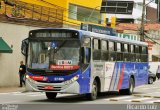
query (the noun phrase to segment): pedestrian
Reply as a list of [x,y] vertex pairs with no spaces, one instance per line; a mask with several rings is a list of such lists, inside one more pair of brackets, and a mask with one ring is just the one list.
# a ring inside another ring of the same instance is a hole
[[159,64],[156,72],[156,75],[159,80],[160,78],[160,66]]
[[23,63],[23,61],[20,61],[19,73],[20,83],[20,87],[22,87],[24,83],[25,86],[25,82],[24,79],[26,71],[26,67]]

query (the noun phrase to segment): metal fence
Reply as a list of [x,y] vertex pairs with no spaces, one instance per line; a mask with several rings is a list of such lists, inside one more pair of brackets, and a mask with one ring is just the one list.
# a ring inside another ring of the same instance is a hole
[[39,21],[55,23],[59,23],[62,24],[63,22],[63,11],[64,13],[63,9],[57,6],[53,7],[53,8],[41,6],[39,5],[31,4],[27,3],[14,0],[4,0],[6,1],[1,1],[1,5],[0,14],[4,14],[8,16],[8,17],[20,19],[26,19]]

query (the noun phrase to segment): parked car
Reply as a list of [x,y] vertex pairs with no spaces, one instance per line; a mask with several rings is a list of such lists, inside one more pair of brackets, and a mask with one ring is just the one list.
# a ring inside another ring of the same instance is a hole
[[148,84],[154,84],[152,83],[156,81],[156,75],[150,71],[149,70],[148,79]]

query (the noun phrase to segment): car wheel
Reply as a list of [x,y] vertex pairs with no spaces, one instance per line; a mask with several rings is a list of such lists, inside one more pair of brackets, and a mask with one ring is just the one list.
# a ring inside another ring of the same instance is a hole
[[148,82],[149,84],[153,84],[154,80],[152,77],[149,77]]

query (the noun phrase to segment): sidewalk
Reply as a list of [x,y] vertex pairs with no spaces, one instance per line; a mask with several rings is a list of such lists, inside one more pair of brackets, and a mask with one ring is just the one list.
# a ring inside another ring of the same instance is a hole
[[21,92],[25,91],[25,87],[0,87],[0,93],[4,93],[13,92]]

